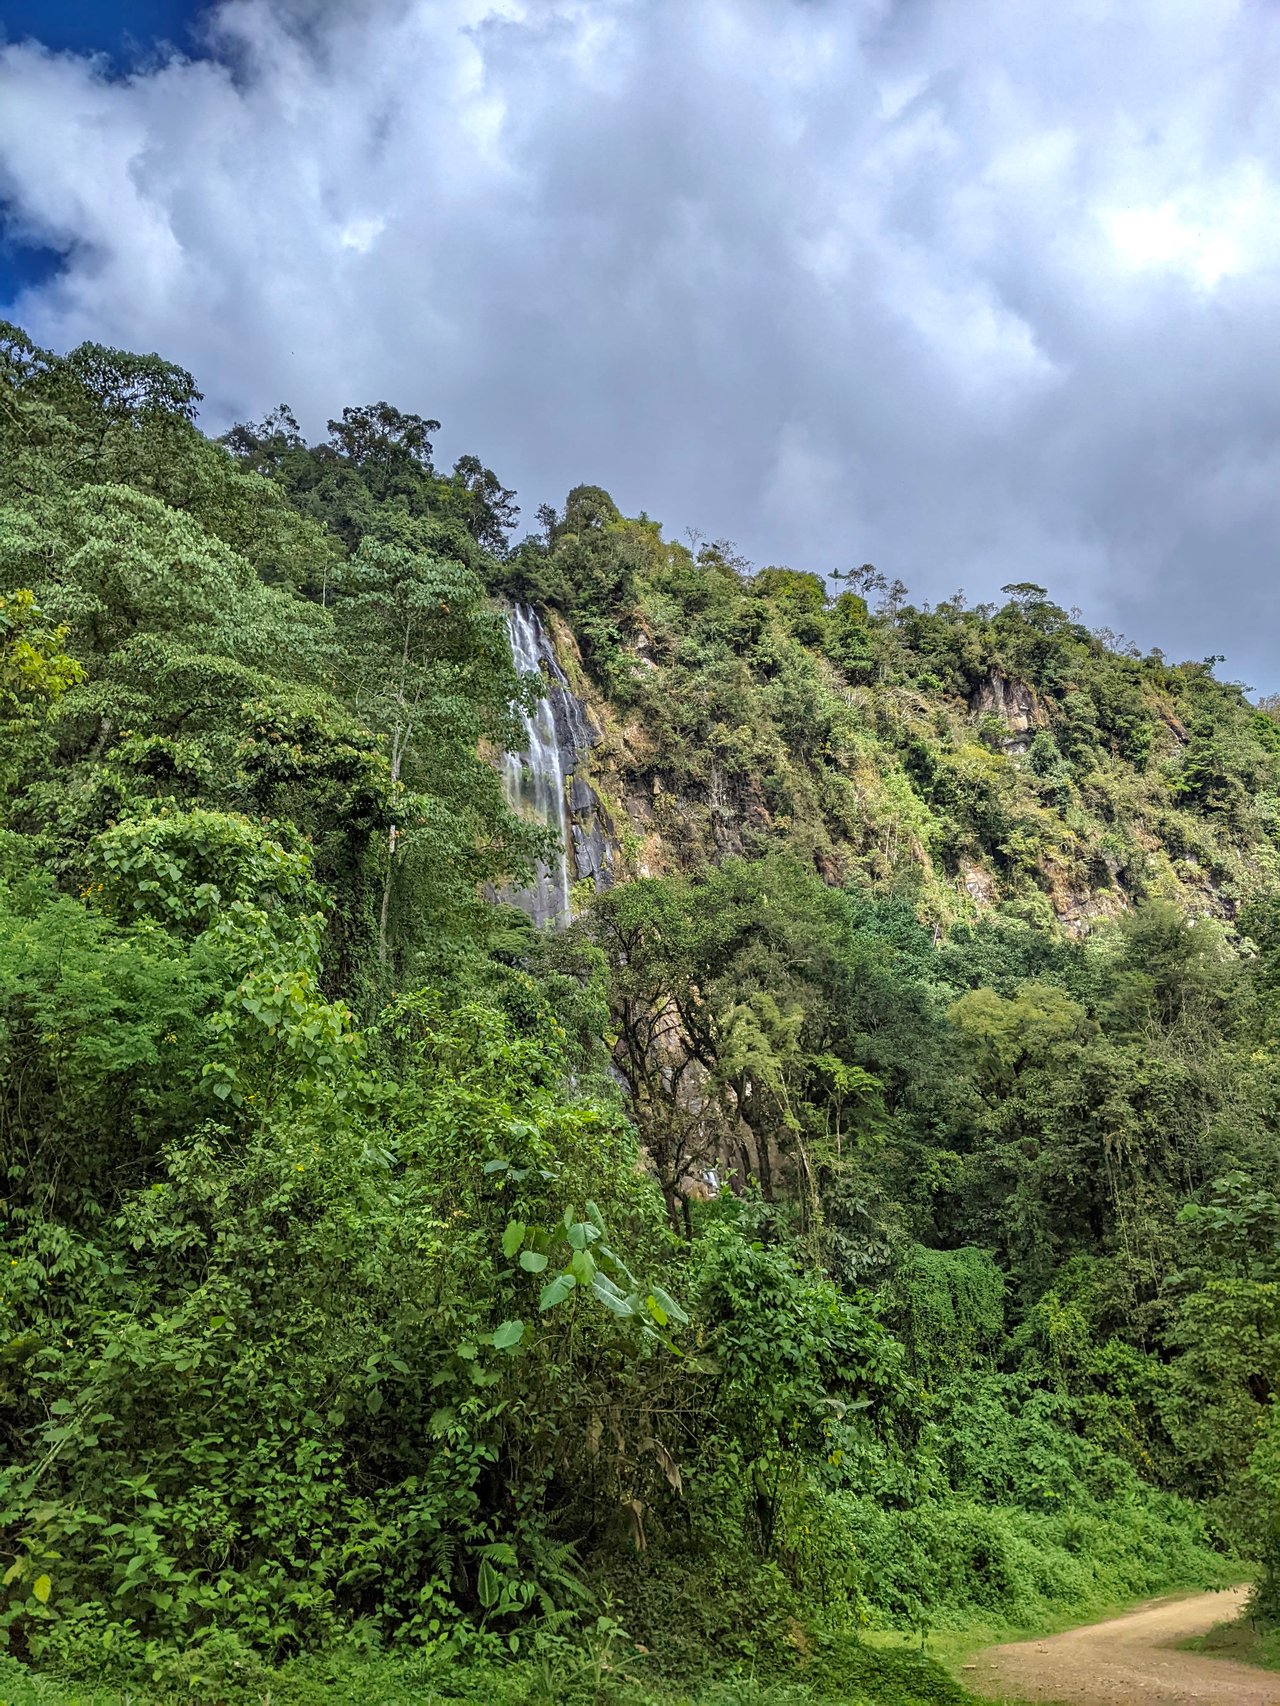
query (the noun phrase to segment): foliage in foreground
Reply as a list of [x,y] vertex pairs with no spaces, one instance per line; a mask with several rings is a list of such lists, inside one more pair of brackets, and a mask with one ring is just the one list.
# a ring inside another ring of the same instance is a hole
[[126,1706],[127,1702],[172,1706],[199,1700],[249,1703],[269,1697],[275,1706],[322,1706],[334,1701],[386,1706],[443,1706],[450,1702],[485,1702],[497,1706],[816,1706],[819,1701],[838,1701],[843,1706],[960,1706],[971,1697],[923,1654],[882,1652],[849,1640],[812,1642],[787,1665],[766,1666],[759,1672],[674,1686],[646,1673],[644,1658],[606,1629],[573,1642],[549,1640],[535,1657],[525,1659],[445,1652],[428,1656],[378,1657],[349,1644],[269,1670],[251,1650],[228,1641],[211,1641],[203,1650],[166,1658],[136,1694],[136,1667],[125,1683],[87,1688],[32,1673],[0,1655],[0,1700],[7,1706]]

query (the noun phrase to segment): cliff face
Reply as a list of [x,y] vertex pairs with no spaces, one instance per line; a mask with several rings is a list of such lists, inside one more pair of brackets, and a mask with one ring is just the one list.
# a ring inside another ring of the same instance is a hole
[[817,577],[772,568],[751,574],[718,546],[692,552],[664,541],[652,522],[629,522],[608,511],[575,517],[571,509],[546,549],[517,563],[520,591],[542,605],[545,675],[590,730],[564,788],[564,831],[571,880],[606,881],[686,869],[783,847],[813,864],[826,881],[888,887],[913,897],[920,917],[940,928],[993,909],[1076,935],[1150,897],[1230,921],[1241,901],[1280,878],[1280,723],[1198,662],[1174,665],[1091,634],[1033,586],[1014,588],[1004,607],[915,609],[891,587],[874,613],[856,592],[832,598]]

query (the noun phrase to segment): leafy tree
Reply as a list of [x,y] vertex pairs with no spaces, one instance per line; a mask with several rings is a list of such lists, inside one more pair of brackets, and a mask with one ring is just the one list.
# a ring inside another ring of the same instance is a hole
[[[365,715],[388,740],[391,796],[403,800],[404,810],[388,827],[378,926],[379,956],[388,959],[391,897],[413,827],[430,828],[432,865],[444,857],[448,898],[458,908],[480,880],[496,878],[513,863],[505,850],[487,860],[480,850],[512,827],[495,774],[477,755],[477,742],[487,738],[501,750],[518,742],[512,708],[530,693],[516,675],[502,622],[487,602],[481,582],[457,561],[413,549],[411,544],[365,540],[352,559],[335,616],[339,636],[359,677],[355,692]],[[421,888],[422,860],[413,861]]]
[[83,668],[61,649],[67,637],[67,628],[50,630],[42,625],[41,613],[30,590],[21,588],[8,595],[0,595],[0,732],[3,736],[6,758],[0,781],[21,771],[24,747],[39,720],[46,720],[56,701],[83,677]]

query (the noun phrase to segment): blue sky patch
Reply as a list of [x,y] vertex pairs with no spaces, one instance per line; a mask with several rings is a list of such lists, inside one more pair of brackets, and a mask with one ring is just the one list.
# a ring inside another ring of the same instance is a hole
[[0,309],[12,304],[22,290],[43,284],[59,270],[62,258],[58,251],[45,245],[24,243],[10,236],[4,228],[4,213],[0,209]]
[[0,37],[9,42],[34,38],[54,50],[107,54],[115,68],[124,72],[150,56],[157,46],[167,42],[190,53],[194,45],[190,25],[206,7],[202,0],[0,0]]
[[[151,60],[158,50],[169,45],[191,55],[198,45],[193,26],[209,0],[0,0],[0,45],[33,39],[55,51],[106,56],[114,72],[123,74]],[[22,291],[42,285],[56,274],[64,258],[58,250],[43,244],[23,241],[8,228],[4,207],[0,205],[0,307],[12,305]]]

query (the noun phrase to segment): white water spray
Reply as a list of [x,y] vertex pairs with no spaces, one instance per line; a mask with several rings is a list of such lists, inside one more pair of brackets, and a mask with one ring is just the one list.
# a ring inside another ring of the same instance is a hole
[[[565,782],[577,763],[581,712],[536,614],[528,605],[516,604],[507,615],[514,664],[521,674],[540,673],[544,664],[553,681],[532,712],[520,712],[525,734],[525,750],[504,755],[502,762],[503,789],[509,805],[523,816],[536,818],[556,832],[559,851],[551,863],[539,863],[533,884],[510,895],[512,901],[530,913],[539,926],[565,924],[571,913],[570,841]],[[562,703],[553,706],[552,694]]]

